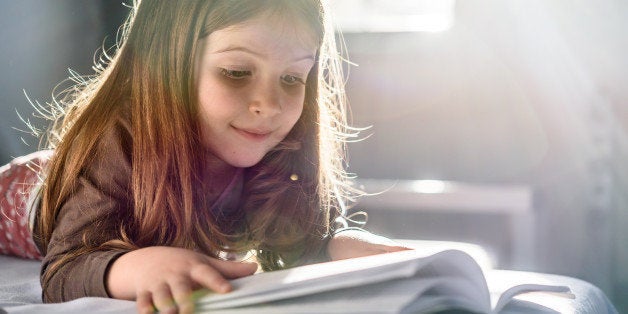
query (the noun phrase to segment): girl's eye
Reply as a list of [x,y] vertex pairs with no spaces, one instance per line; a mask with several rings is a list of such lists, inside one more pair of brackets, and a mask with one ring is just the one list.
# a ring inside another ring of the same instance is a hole
[[305,85],[305,81],[302,79],[298,77],[291,75],[285,75],[281,77],[282,82],[287,85],[293,85],[300,84]]
[[222,68],[221,70],[220,68],[220,73],[224,76],[231,79],[238,80],[243,79],[247,77],[252,75],[252,72],[247,70],[231,70]]

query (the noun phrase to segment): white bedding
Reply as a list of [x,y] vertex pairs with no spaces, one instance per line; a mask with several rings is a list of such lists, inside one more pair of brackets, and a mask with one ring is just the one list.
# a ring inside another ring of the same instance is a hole
[[[101,298],[84,298],[65,303],[53,304],[41,304],[41,289],[39,283],[39,262],[0,255],[0,313],[57,313],[61,314],[84,313],[135,313],[135,302]],[[576,299],[572,299],[544,294],[528,295],[506,307],[507,313],[617,313],[607,297],[596,287],[584,281],[568,277],[535,273],[497,270],[487,272],[487,280],[492,291],[499,292],[506,287],[532,279],[537,282],[569,286]]]
[[42,304],[41,297],[41,287],[39,281],[39,274],[40,262],[31,260],[22,259],[0,255],[0,313],[22,313],[26,314],[43,313],[57,313],[61,314],[82,313],[135,313],[135,302],[101,298],[84,298],[65,303],[53,304]]

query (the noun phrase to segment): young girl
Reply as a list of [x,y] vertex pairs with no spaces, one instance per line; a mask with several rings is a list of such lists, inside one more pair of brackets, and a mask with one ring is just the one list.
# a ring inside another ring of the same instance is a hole
[[[227,279],[251,275],[258,269],[273,270],[304,264],[402,250],[386,239],[358,230],[336,228],[353,193],[343,170],[343,140],[348,130],[345,125],[343,89],[332,29],[328,28],[327,12],[319,0],[206,0],[190,1],[144,0],[134,6],[117,52],[102,71],[68,91],[53,109],[58,114],[48,141],[54,152],[48,161],[36,155],[45,166],[43,182],[35,209],[33,237],[43,257],[41,281],[46,302],[60,302],[91,295],[136,300],[139,312],[166,311],[190,312],[193,306],[192,291],[203,287],[221,293],[231,290]],[[245,252],[255,252],[255,263],[233,260]]]

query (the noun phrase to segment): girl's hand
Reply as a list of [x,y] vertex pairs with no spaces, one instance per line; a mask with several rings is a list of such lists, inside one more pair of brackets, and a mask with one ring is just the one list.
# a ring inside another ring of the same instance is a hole
[[334,235],[327,245],[327,252],[332,261],[378,254],[387,253],[411,249],[399,245],[390,239],[360,230],[346,230]]
[[162,313],[192,313],[194,309],[193,291],[200,288],[206,288],[219,293],[225,293],[231,291],[231,286],[227,280],[252,275],[257,269],[257,263],[251,263],[227,261],[217,259],[186,249],[170,247],[148,247],[126,253],[113,262],[107,276],[107,286],[110,296],[120,299],[136,300],[138,313],[154,313],[155,309]]

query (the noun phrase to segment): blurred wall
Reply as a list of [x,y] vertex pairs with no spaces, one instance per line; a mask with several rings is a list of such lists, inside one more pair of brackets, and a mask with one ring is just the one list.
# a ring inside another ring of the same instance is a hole
[[[14,157],[36,150],[39,146],[39,139],[28,133],[29,129],[19,118],[18,113],[25,119],[29,120],[37,127],[42,128],[47,125],[44,120],[34,116],[34,111],[25,96],[25,92],[33,102],[38,101],[42,103],[50,102],[53,88],[59,83],[69,76],[68,68],[85,75],[94,73],[91,68],[96,51],[103,45],[105,34],[114,34],[122,12],[127,11],[119,1],[93,1],[71,0],[46,1],[28,0],[15,1],[9,0],[0,0],[0,163],[4,164]],[[107,40],[108,45],[114,44],[114,40]]]
[[[525,184],[534,188],[537,233],[536,260],[528,269],[583,278],[599,286],[618,302],[628,297],[628,272],[623,266],[628,263],[626,243],[626,168],[623,164],[627,143],[626,133],[628,90],[624,87],[628,79],[628,48],[628,3],[619,0],[587,1],[510,1],[466,0],[457,2],[455,24],[449,31],[435,33],[344,34],[350,60],[359,65],[351,68],[347,87],[355,126],[374,126],[364,133],[372,135],[363,142],[350,144],[349,169],[363,178],[440,179],[480,183]],[[503,228],[488,218],[471,220],[498,240],[504,237]],[[414,226],[416,236],[425,236],[421,231],[430,229],[431,216],[419,213],[426,223]],[[391,226],[387,232],[397,236],[402,229]],[[454,220],[450,234],[458,231]],[[403,226],[404,236],[408,233],[408,226]],[[449,215],[447,219],[463,219]]]

